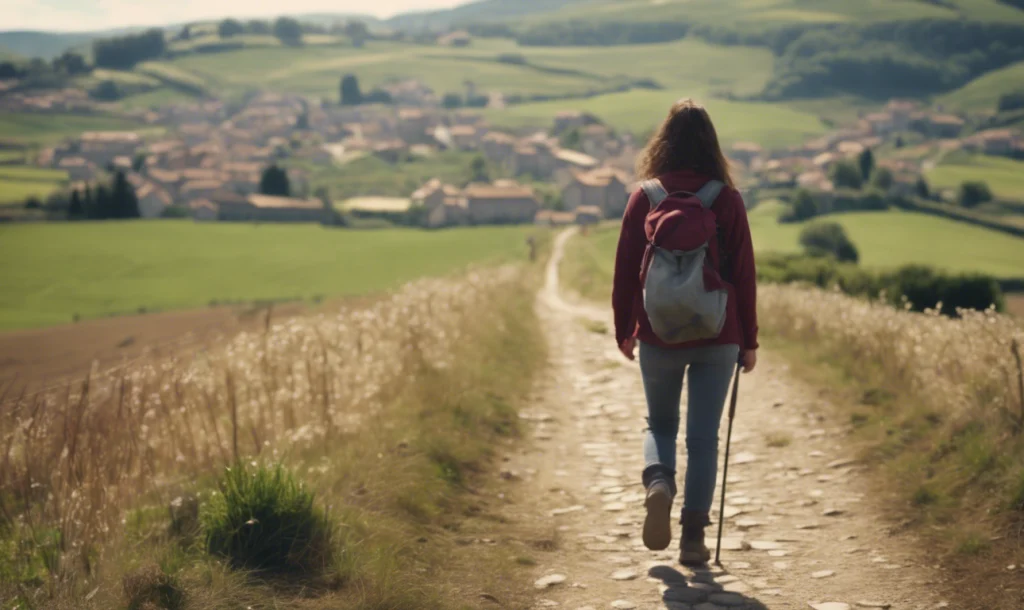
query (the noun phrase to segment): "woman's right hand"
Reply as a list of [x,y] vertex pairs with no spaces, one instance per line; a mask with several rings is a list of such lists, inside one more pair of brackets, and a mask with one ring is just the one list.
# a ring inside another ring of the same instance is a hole
[[635,337],[630,337],[622,342],[619,347],[620,351],[627,359],[631,361],[635,360],[635,349],[637,341]]
[[753,372],[757,364],[757,350],[745,350],[741,357],[741,363],[744,373],[749,373]]

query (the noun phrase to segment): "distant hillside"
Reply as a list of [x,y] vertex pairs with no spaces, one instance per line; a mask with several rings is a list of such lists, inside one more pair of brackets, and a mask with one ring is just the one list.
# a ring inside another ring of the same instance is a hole
[[533,16],[558,10],[570,5],[582,5],[586,0],[481,0],[445,10],[409,13],[399,15],[385,22],[388,26],[401,30],[441,30],[467,24],[493,22],[515,17]]
[[93,32],[87,33],[62,33],[35,31],[0,31],[0,54],[5,50],[24,57],[41,57],[45,59],[51,59],[59,55],[69,48],[78,47],[90,43],[93,39],[106,35],[106,33]]
[[21,55],[14,52],[0,45],[0,61],[6,61],[24,59]]

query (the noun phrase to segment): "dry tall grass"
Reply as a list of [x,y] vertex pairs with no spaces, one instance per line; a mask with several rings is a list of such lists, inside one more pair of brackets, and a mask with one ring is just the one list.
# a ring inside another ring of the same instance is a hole
[[1020,431],[1024,421],[1024,399],[1019,390],[1020,366],[1014,354],[1024,340],[1024,330],[1017,319],[990,311],[962,311],[960,318],[944,317],[935,312],[920,314],[895,309],[885,304],[849,297],[839,292],[788,285],[765,285],[760,288],[759,311],[770,331],[788,338],[823,344],[841,351],[851,360],[871,364],[873,372],[880,371],[888,383],[894,383],[949,419],[993,422]]
[[5,561],[0,561],[0,597],[11,600],[25,579],[49,574],[44,588],[89,591],[86,582],[104,556],[104,543],[122,531],[125,512],[145,501],[165,499],[168,491],[207,476],[240,459],[259,457],[270,459],[329,448],[344,433],[358,429],[404,391],[404,382],[419,373],[425,360],[436,370],[446,369],[466,331],[464,321],[493,304],[520,276],[513,268],[475,273],[458,280],[422,280],[369,305],[343,307],[336,314],[296,319],[268,326],[264,332],[239,336],[222,347],[181,359],[141,364],[110,378],[93,378],[57,391],[31,396],[13,395],[10,387],[0,401],[0,541]]

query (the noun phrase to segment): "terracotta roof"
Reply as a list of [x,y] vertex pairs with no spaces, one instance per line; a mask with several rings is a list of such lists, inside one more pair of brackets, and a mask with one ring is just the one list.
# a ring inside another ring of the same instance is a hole
[[192,201],[188,204],[191,209],[196,210],[204,208],[208,208],[214,211],[219,211],[219,206],[207,199],[203,198],[201,199],[197,199]]
[[188,182],[181,187],[181,193],[188,193],[209,190],[214,191],[221,188],[225,185],[222,181],[210,180],[197,180]]
[[599,161],[593,157],[577,151],[565,149],[561,149],[555,153],[555,157],[560,160],[568,163],[582,167],[594,167],[598,165]]
[[313,199],[303,199],[254,194],[247,197],[247,202],[256,207],[262,209],[305,209],[309,210],[322,208],[323,204],[319,200]]
[[141,141],[141,137],[136,132],[127,132],[104,131],[100,132],[85,132],[81,134],[80,139],[82,142],[103,143],[111,142],[134,143]]
[[70,167],[82,167],[90,165],[89,161],[82,157],[69,157],[63,159],[59,162],[58,166],[63,168]]
[[497,199],[520,198],[534,198],[534,192],[532,188],[519,185],[502,185],[472,184],[467,186],[463,193],[466,198],[471,199]]
[[594,206],[581,206],[575,209],[577,215],[583,214],[587,214],[594,215],[599,217],[603,216],[602,210],[598,206]]

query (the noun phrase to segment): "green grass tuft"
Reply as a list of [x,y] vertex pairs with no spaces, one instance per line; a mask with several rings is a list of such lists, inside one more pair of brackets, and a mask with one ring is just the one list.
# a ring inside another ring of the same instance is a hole
[[220,493],[215,495],[202,507],[201,520],[206,536],[207,549],[210,553],[227,558],[234,567],[267,572],[295,572],[316,573],[331,563],[333,528],[327,515],[314,504],[314,495],[281,465],[271,467],[264,465],[248,466],[240,464],[226,470],[220,485]]

